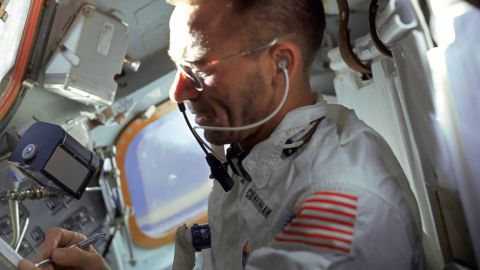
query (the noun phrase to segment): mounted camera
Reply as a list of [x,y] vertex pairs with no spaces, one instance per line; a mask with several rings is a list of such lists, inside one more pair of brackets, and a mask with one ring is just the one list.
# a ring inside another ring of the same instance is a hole
[[9,160],[14,163],[26,173],[43,186],[76,198],[80,199],[91,179],[95,178],[99,173],[101,166],[101,159],[95,154],[83,146],[63,130],[60,126],[43,122],[36,122],[26,131],[10,156]]

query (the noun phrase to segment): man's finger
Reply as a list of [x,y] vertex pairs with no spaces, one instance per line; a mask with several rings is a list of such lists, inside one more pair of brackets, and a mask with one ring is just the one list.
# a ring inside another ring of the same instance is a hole
[[42,253],[40,257],[43,259],[49,257],[54,249],[60,247],[64,247],[72,245],[86,239],[86,237],[80,233],[69,231],[59,228],[50,228],[47,232],[44,243],[43,244],[43,248]]
[[52,257],[53,262],[58,265],[65,266],[79,267],[83,269],[94,269],[102,265],[102,257],[97,253],[92,252],[88,252],[78,248],[58,248],[53,250]]
[[36,268],[34,264],[31,262],[27,260],[21,260],[17,266],[17,269],[20,270],[39,270],[39,268]]

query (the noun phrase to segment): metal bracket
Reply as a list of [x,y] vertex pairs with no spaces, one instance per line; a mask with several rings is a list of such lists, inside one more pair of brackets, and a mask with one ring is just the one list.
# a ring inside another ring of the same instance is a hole
[[[133,249],[133,244],[131,232],[128,226],[128,221],[131,215],[133,215],[133,209],[126,205],[125,204],[122,197],[119,197],[123,194],[120,179],[120,171],[115,158],[117,151],[115,146],[108,146],[103,148],[99,148],[97,152],[101,158],[105,161],[109,159],[111,167],[109,172],[103,172],[104,184],[102,194],[104,196],[111,196],[111,198],[107,198],[107,201],[113,201],[115,205],[114,210],[110,217],[111,219],[109,226],[114,228],[114,235],[119,229],[125,238],[129,255],[129,263],[131,266],[135,266],[137,262]],[[109,244],[108,243],[103,255],[105,255],[109,248]],[[111,192],[115,189],[115,193]],[[113,196],[114,193],[118,195]]]
[[34,87],[38,86],[38,82],[35,81],[30,79],[27,79],[22,82],[22,86],[29,90],[33,89]]
[[9,4],[10,0],[0,0],[0,18],[4,23],[6,22],[8,18],[8,14],[6,10],[7,5]]

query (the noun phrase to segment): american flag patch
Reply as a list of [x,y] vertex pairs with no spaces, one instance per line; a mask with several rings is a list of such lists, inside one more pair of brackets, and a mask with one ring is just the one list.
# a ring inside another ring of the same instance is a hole
[[325,191],[321,191],[314,194],[306,199],[302,204],[297,214],[277,236],[274,241],[286,244],[298,244],[346,253],[350,252],[354,234],[355,221],[357,214],[357,209],[358,197],[345,193]]

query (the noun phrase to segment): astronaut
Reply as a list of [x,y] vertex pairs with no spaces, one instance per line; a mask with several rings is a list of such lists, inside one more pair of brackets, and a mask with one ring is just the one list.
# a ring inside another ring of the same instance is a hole
[[[325,17],[321,1],[297,0],[171,0],[175,7],[170,23],[170,56],[179,68],[170,93],[172,101],[186,104],[195,117],[195,123],[205,130],[204,135],[207,141],[216,145],[232,144],[227,156],[234,157],[233,172],[234,186],[227,192],[216,182],[209,198],[208,215],[211,233],[211,248],[202,251],[201,260],[203,269],[424,269],[421,235],[421,224],[417,204],[402,170],[386,142],[374,131],[357,118],[353,112],[340,106],[327,105],[320,96],[313,93],[309,83],[309,69],[320,46],[325,26]],[[75,269],[108,269],[106,263],[94,251],[63,248],[82,236],[59,229],[52,229],[46,237],[43,258],[52,256],[56,269],[71,267]],[[21,261],[18,270],[35,269],[30,261]]]

